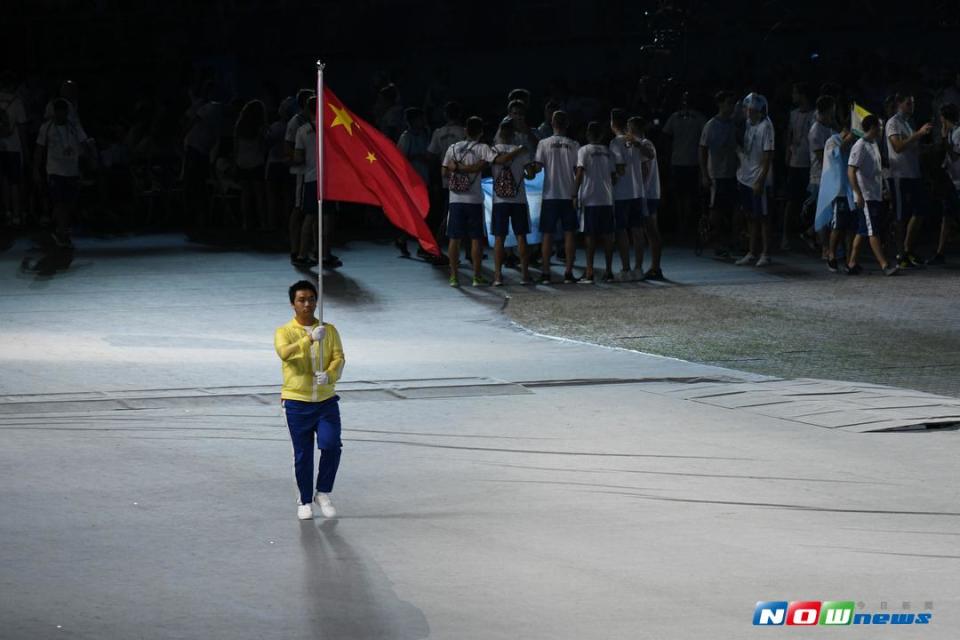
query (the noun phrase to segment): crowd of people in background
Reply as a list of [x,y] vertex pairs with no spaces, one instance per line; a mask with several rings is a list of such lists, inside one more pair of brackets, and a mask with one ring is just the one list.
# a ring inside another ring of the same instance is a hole
[[[503,111],[471,110],[437,90],[415,101],[387,78],[378,79],[373,107],[362,112],[401,149],[431,192],[430,225],[448,253],[438,258],[418,249],[419,257],[450,269],[450,285],[458,286],[462,251],[471,268],[473,285],[505,285],[504,268],[519,269],[519,283],[551,283],[551,259],[561,263],[564,283],[663,279],[661,226],[668,227],[674,242],[696,237],[718,256],[743,265],[768,266],[777,251],[790,251],[798,239],[821,257],[832,272],[861,273],[858,255],[865,242],[885,273],[944,262],[960,211],[960,73],[937,92],[909,86],[893,89],[879,105],[836,84],[792,83],[789,110],[776,109],[760,91],[721,89],[713,94],[713,114],[700,107],[705,88],[671,85],[660,92],[661,101],[642,99],[620,106],[571,97],[561,84],[552,83],[540,100],[525,88],[503,93]],[[130,116],[109,126],[100,119],[93,138],[86,134],[78,84],[66,80],[47,101],[10,71],[0,74],[0,210],[5,228],[47,232],[57,247],[72,249],[72,228],[104,217],[131,227],[167,224],[203,237],[227,230],[284,235],[295,267],[339,268],[343,262],[329,250],[337,240],[336,214],[325,213],[323,250],[318,256],[316,185],[316,96],[309,88],[283,98],[223,100],[212,78],[195,84],[184,99],[185,111],[147,100],[133,106]],[[533,230],[525,184],[543,175],[538,248],[527,240]],[[826,228],[814,229],[817,204],[830,188],[831,220]],[[492,284],[482,270],[488,235],[494,237]],[[491,178],[493,211],[486,221],[481,180]],[[851,123],[854,98],[876,113]],[[401,255],[410,256],[409,238],[394,232],[394,242]],[[581,240],[587,260],[579,273],[573,272]],[[927,259],[921,258],[919,246],[925,232],[932,240]],[[840,183],[821,179],[842,163]],[[918,92],[924,96],[923,117],[915,117]],[[593,268],[597,251],[603,254],[603,268]]]

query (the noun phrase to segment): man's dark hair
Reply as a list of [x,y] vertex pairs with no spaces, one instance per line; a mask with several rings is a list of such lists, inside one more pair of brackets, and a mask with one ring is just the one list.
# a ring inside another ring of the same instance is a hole
[[600,142],[603,137],[603,128],[599,121],[590,121],[587,126],[586,134],[588,141],[595,144]]
[[478,116],[471,116],[466,121],[466,133],[468,137],[474,139],[478,138],[482,135],[484,127],[484,121]]
[[952,123],[957,124],[960,120],[960,108],[956,105],[952,103],[949,103],[941,106],[940,111],[941,116],[946,120]]
[[646,121],[644,117],[640,116],[635,116],[628,119],[627,124],[629,129],[637,133],[644,133],[646,125]]
[[552,115],[551,123],[553,127],[559,130],[564,131],[569,127],[569,119],[567,113],[561,110],[555,110]]
[[306,290],[313,292],[314,296],[318,296],[318,291],[315,285],[311,282],[307,280],[299,280],[289,287],[289,300],[291,304],[294,302],[297,291]]
[[879,118],[875,115],[872,114],[867,116],[863,119],[861,123],[861,127],[864,133],[865,133],[873,129],[874,127],[879,126]]
[[69,111],[70,105],[69,101],[64,98],[58,98],[53,101],[52,105],[54,110],[58,110]]
[[423,117],[425,115],[423,109],[416,107],[409,107],[404,110],[404,115],[405,121],[410,125],[415,119]]
[[832,82],[827,82],[820,85],[819,95],[828,95],[838,99],[842,90],[839,84]]
[[515,88],[509,92],[508,97],[508,101],[512,101],[517,100],[522,101],[526,105],[528,105],[530,101],[531,95],[530,91],[524,88]]
[[520,110],[522,114],[526,115],[527,109],[527,103],[522,100],[514,99],[509,101],[507,109],[508,109],[508,113],[513,110],[516,109]]
[[308,99],[314,95],[314,90],[305,88],[299,90],[296,96],[296,100],[301,110],[305,108]]
[[552,117],[553,112],[559,109],[561,105],[558,101],[551,99],[546,102],[545,107],[545,111],[549,111]]
[[453,101],[449,101],[444,106],[444,116],[449,121],[460,121],[462,117],[462,108],[459,102]]
[[822,95],[816,99],[816,110],[820,113],[826,113],[834,108],[836,104],[836,101],[834,97],[830,95]]
[[627,117],[627,110],[620,108],[613,108],[610,112],[610,121],[615,125],[622,128],[626,125]]
[[735,96],[734,92],[729,90],[721,90],[716,93],[714,97],[715,103],[719,105],[725,102],[734,98]]
[[894,104],[898,106],[902,104],[907,100],[914,97],[913,92],[903,91],[898,91],[895,95],[894,100]]

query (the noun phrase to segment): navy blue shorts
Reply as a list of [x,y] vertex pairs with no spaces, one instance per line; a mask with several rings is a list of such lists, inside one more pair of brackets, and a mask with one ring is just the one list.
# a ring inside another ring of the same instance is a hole
[[560,224],[564,232],[576,232],[579,228],[579,221],[578,216],[571,199],[546,199],[542,201],[539,225],[539,230],[543,233],[553,233],[558,223]]
[[831,229],[838,231],[844,231],[857,232],[859,228],[858,212],[850,209],[848,200],[846,196],[840,196],[833,201],[833,213],[831,221]]
[[757,219],[766,217],[769,213],[769,188],[765,187],[759,195],[754,193],[753,188],[738,182],[738,190],[740,197],[740,205],[744,212]]
[[300,204],[303,215],[318,215],[319,211],[319,203],[317,197],[317,181],[304,182],[302,186],[301,202]]
[[731,212],[735,207],[738,200],[738,181],[734,178],[720,178],[712,180],[710,208],[724,212]]
[[518,237],[530,233],[530,221],[528,205],[524,203],[494,203],[492,209],[492,232],[495,237],[506,237],[508,233],[508,225],[512,228],[514,235]]
[[891,199],[891,204],[896,221],[905,221],[912,217],[923,215],[927,204],[926,199],[926,194],[921,178],[888,178],[888,183]]
[[447,233],[448,238],[458,240],[466,239],[477,240],[481,239],[485,236],[484,229],[484,219],[483,205],[479,203],[450,203],[448,210]]
[[79,194],[79,177],[71,177],[55,175],[48,175],[48,191],[51,202],[55,204],[71,204],[77,201]]
[[643,217],[646,218],[652,217],[657,215],[660,199],[655,199],[647,198],[645,202],[646,204],[646,209],[643,213]]
[[858,236],[866,237],[878,236],[880,232],[880,225],[884,209],[884,203],[881,201],[865,201],[864,205],[864,209],[857,211],[858,219]]
[[583,232],[587,234],[596,235],[606,235],[613,234],[615,230],[614,217],[614,207],[609,205],[603,206],[588,206],[584,207],[584,217]]
[[623,231],[635,228],[641,228],[643,225],[643,215],[644,203],[643,199],[638,198],[627,200],[617,200],[614,204],[614,222],[616,231]]
[[788,197],[791,202],[804,202],[809,195],[808,190],[810,179],[810,167],[788,167],[787,180],[787,193]]

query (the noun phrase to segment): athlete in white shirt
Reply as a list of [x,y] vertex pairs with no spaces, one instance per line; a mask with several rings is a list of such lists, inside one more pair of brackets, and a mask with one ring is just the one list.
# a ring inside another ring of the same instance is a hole
[[603,130],[600,122],[592,121],[587,125],[587,136],[588,144],[578,149],[575,183],[574,207],[583,206],[583,230],[586,241],[586,270],[580,282],[590,284],[594,283],[594,257],[598,238],[603,240],[605,256],[605,271],[602,280],[608,282],[613,280],[612,266],[614,230],[613,187],[613,177],[616,172],[616,166],[612,155],[608,147],[602,144]]
[[651,258],[650,268],[642,274],[643,279],[656,280],[664,280],[661,268],[662,240],[659,230],[657,214],[660,197],[660,189],[659,168],[656,147],[646,136],[648,123],[641,117],[634,117],[628,119],[628,142],[637,148],[636,159],[640,162],[644,185],[643,220],[642,232],[634,237],[635,245],[635,269],[642,272],[645,244],[649,243]]
[[[631,235],[641,238],[644,225],[645,197],[642,170],[642,159],[639,154],[639,148],[629,141],[627,135],[627,112],[622,109],[612,109],[610,115],[610,127],[615,136],[608,145],[616,168],[617,178],[613,184],[615,233],[622,269],[619,275],[621,281],[641,280],[643,276],[639,263],[635,271],[630,268],[630,239]],[[640,249],[642,259],[642,245]]]
[[515,121],[508,116],[500,124],[495,139],[494,152],[498,155],[513,155],[512,161],[507,164],[494,164],[491,168],[493,183],[491,227],[495,240],[494,286],[503,286],[502,267],[506,258],[505,242],[510,226],[516,238],[521,268],[521,284],[531,284],[529,276],[529,252],[527,248],[526,236],[530,231],[530,218],[525,185],[525,179],[534,175],[533,171],[532,156],[526,147],[515,143],[516,138]]
[[879,150],[876,143],[881,134],[879,119],[872,114],[863,119],[862,124],[864,136],[853,145],[848,162],[848,178],[853,191],[859,218],[859,229],[848,258],[847,273],[853,276],[861,273],[862,269],[857,262],[860,247],[863,238],[868,238],[869,244],[885,275],[893,275],[898,271],[898,267],[887,263],[878,234],[878,229],[882,216],[883,205],[882,196],[883,187],[882,166]]
[[920,172],[920,140],[932,132],[932,124],[926,123],[915,132],[910,122],[914,109],[914,96],[904,93],[898,93],[895,98],[896,113],[886,123],[885,130],[890,170],[889,184],[891,200],[896,220],[897,262],[901,268],[921,265],[922,261],[912,251],[912,245],[920,226],[920,220],[927,205],[926,195]]
[[947,175],[949,183],[946,194],[943,199],[943,213],[937,249],[936,254],[926,263],[936,265],[945,263],[945,251],[949,228],[949,223],[951,219],[956,223],[960,222],[960,107],[956,104],[946,104],[940,108],[940,115],[941,131],[940,142],[945,148],[945,155],[943,167]]
[[738,194],[736,174],[738,163],[736,133],[736,124],[733,118],[736,101],[734,94],[730,91],[722,90],[715,95],[718,113],[705,124],[701,134],[699,151],[700,155],[700,173],[703,187],[710,190],[710,227],[712,232],[710,240],[716,244],[715,254],[721,257],[729,257],[730,252],[728,248],[732,243],[731,237],[733,214],[737,206]]
[[[743,101],[747,111],[747,120],[743,143],[739,153],[740,157],[740,165],[737,171],[738,187],[741,197],[741,207],[749,218],[750,233],[751,239],[749,252],[735,263],[739,265],[747,265],[755,262],[757,267],[770,264],[768,249],[770,230],[770,214],[769,203],[773,182],[772,165],[775,146],[775,137],[773,124],[767,115],[767,101],[762,95],[751,93]],[[759,259],[756,254],[759,250]]]
[[554,135],[539,141],[535,158],[537,171],[544,170],[543,196],[539,226],[542,236],[542,270],[541,283],[550,284],[550,258],[554,231],[559,224],[564,234],[565,264],[564,283],[573,283],[577,281],[573,274],[573,266],[576,248],[575,235],[579,227],[578,214],[573,205],[575,193],[575,174],[579,144],[567,136],[568,118],[566,112],[557,110],[553,115],[552,123]]
[[523,147],[500,156],[489,146],[479,141],[483,131],[483,119],[473,115],[466,121],[466,140],[454,144],[447,149],[443,163],[443,172],[449,178],[450,200],[447,225],[447,234],[449,238],[450,286],[459,287],[458,275],[460,244],[461,240],[470,240],[473,269],[473,287],[489,284],[481,275],[482,251],[481,242],[484,236],[483,195],[480,182],[480,172],[490,163],[506,164],[511,162]]
[[72,248],[72,242],[70,238],[70,223],[79,195],[79,183],[81,174],[79,160],[81,153],[92,153],[93,149],[83,128],[69,120],[69,104],[66,99],[60,98],[53,101],[54,118],[43,124],[36,139],[37,151],[34,158],[34,169],[36,183],[41,184],[40,176],[45,169],[47,193],[52,206],[55,225],[53,239],[58,246],[65,248]]

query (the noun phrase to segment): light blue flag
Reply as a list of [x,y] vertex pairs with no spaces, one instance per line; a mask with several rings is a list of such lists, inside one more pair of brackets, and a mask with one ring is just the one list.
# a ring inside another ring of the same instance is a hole
[[842,149],[842,137],[838,134],[834,134],[825,144],[820,185],[818,194],[816,214],[814,226],[816,231],[820,231],[829,225],[833,216],[833,204],[835,199],[843,195],[847,197],[851,212],[854,208],[853,193],[847,175],[847,165],[850,153],[844,153]]
[[[540,243],[541,239],[539,228],[539,222],[542,199],[544,172],[540,172],[532,179],[525,179],[525,185],[531,225],[531,232],[526,235],[527,245],[535,245]],[[484,207],[485,229],[488,236],[489,246],[494,246],[495,239],[492,234],[493,178],[484,178],[481,182],[482,189],[484,196]],[[505,247],[516,247],[517,243],[512,228],[508,227],[508,234],[505,240]]]

